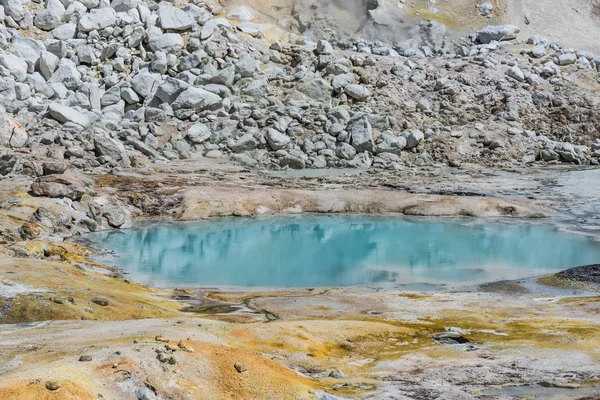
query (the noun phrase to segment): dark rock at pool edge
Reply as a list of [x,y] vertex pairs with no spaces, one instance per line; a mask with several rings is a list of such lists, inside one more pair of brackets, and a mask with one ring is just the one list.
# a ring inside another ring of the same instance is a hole
[[600,284],[600,264],[593,264],[589,265],[580,266],[568,269],[560,272],[555,275],[558,278],[565,279],[578,282],[582,282],[596,284]]

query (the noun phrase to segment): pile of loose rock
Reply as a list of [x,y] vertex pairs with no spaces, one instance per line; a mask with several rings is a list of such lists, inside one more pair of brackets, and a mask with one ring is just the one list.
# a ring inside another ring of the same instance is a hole
[[515,42],[519,29],[513,26],[491,26],[451,43],[443,25],[426,20],[415,28],[415,36],[406,42],[390,43],[338,36],[332,30],[329,38],[317,40],[291,34],[283,41],[263,39],[265,26],[253,22],[252,10],[238,6],[224,17],[221,9],[197,0],[185,4],[132,0],[46,0],[43,4],[11,0],[0,1],[0,104],[4,111],[0,120],[1,174],[45,175],[42,160],[63,160],[71,166],[87,171],[144,165],[198,157],[218,158],[227,156],[244,165],[275,169],[280,168],[370,167],[400,169],[407,166],[443,163],[459,167],[463,162],[494,163],[572,162],[581,164],[598,163],[600,148],[597,133],[600,129],[596,75],[600,65],[600,58],[534,36],[525,43]]

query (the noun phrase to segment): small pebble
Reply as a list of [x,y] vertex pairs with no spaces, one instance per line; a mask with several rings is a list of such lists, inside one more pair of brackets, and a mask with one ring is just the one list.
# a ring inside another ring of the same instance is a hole
[[239,361],[238,361],[234,364],[234,368],[240,373],[247,371],[247,367],[246,366],[243,362]]
[[54,391],[59,389],[61,385],[58,381],[52,380],[51,381],[47,381],[45,384],[46,389],[51,390],[49,391]]

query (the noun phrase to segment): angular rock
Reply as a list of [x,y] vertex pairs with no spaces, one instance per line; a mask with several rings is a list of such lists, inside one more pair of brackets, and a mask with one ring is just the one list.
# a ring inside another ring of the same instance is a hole
[[78,88],[81,81],[81,74],[76,67],[72,62],[63,60],[59,66],[54,72],[48,81],[48,82],[53,83],[59,83],[64,85],[67,89],[74,90]]
[[165,33],[167,34],[154,35],[150,37],[149,42],[150,48],[154,51],[160,51],[171,54],[179,54],[184,47],[184,43],[182,38],[179,34],[173,33]]
[[350,135],[351,139],[351,145],[355,148],[357,152],[369,151],[373,151],[374,144],[373,139],[372,132],[372,128],[367,116],[365,115],[355,120],[350,122],[347,127],[347,130]]
[[60,174],[56,175],[49,175],[40,177],[32,184],[31,189],[32,195],[56,198],[66,197],[75,200],[79,200],[86,193],[86,187],[83,181],[69,174]]
[[336,150],[336,154],[339,158],[347,160],[351,160],[355,157],[357,153],[354,147],[346,143],[341,142],[337,147]]
[[349,96],[354,99],[358,101],[363,101],[370,97],[370,91],[365,87],[361,85],[355,84],[349,84],[344,87],[344,92]]
[[477,32],[477,41],[482,44],[488,44],[493,41],[511,40],[516,38],[518,33],[521,32],[519,28],[513,25],[500,25],[498,26],[488,26]]
[[507,70],[506,73],[508,76],[520,82],[524,82],[525,81],[525,77],[523,72],[519,67],[515,65]]
[[317,41],[316,49],[316,53],[322,55],[329,55],[333,53],[333,48],[329,42],[325,40],[321,40]]
[[170,103],[174,102],[181,93],[189,87],[189,84],[181,80],[170,77],[167,77],[158,87],[156,91],[155,96],[164,102]]
[[73,108],[56,103],[49,104],[48,110],[49,114],[55,119],[60,122],[63,123],[71,122],[79,125],[85,128],[90,125],[90,120],[88,116],[80,112]]
[[28,68],[27,63],[19,57],[15,55],[11,54],[5,54],[0,56],[0,66],[6,68],[10,74],[14,77],[16,81],[23,82],[27,76]]
[[203,143],[211,137],[212,133],[209,127],[202,123],[196,123],[189,128],[186,136],[192,143],[199,144]]
[[140,0],[113,0],[110,4],[113,9],[118,13],[122,12],[126,12],[130,10],[134,9],[140,4]]
[[289,144],[291,140],[290,137],[282,133],[277,130],[272,128],[268,128],[265,136],[268,143],[272,150],[276,151],[285,147]]
[[34,21],[35,26],[42,30],[47,31],[53,30],[61,24],[61,16],[53,10],[47,10],[43,12],[38,14],[35,16]]
[[418,130],[413,130],[405,132],[404,131],[403,135],[406,139],[406,146],[405,148],[409,149],[417,146],[424,138],[424,134],[422,131]]
[[201,88],[195,87],[190,87],[182,92],[172,104],[173,110],[186,109],[195,109],[197,112],[205,110],[215,110],[222,107],[222,102],[219,96]]
[[160,84],[160,75],[146,71],[140,71],[132,78],[131,83],[131,88],[137,93],[144,98],[148,97],[152,93],[155,91]]
[[51,78],[54,72],[57,69],[60,59],[52,53],[48,52],[49,51],[45,51],[41,53],[39,61],[39,70],[42,76],[47,80]]
[[399,155],[402,150],[406,147],[407,143],[407,139],[402,136],[396,136],[393,132],[389,131],[384,131],[381,135],[379,142],[376,149],[377,154],[384,153],[390,153]]
[[114,9],[109,7],[103,7],[105,8],[94,9],[87,13],[81,16],[78,23],[78,27],[80,31],[85,32],[89,32],[93,30],[101,30],[108,27],[115,25],[116,21],[116,13]]
[[240,137],[231,147],[234,152],[239,153],[254,150],[257,146],[257,142],[253,135],[248,133]]
[[97,130],[94,135],[94,147],[96,155],[108,157],[117,162],[124,167],[131,167],[131,162],[126,150],[121,142],[110,137],[105,131]]
[[165,30],[171,30],[184,31],[189,29],[196,23],[193,17],[182,10],[173,6],[167,2],[160,2],[158,11],[157,12],[160,22],[160,26]]

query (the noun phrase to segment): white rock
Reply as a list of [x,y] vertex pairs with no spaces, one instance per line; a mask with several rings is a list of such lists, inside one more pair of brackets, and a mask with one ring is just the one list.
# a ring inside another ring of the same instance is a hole
[[361,85],[355,84],[349,84],[344,87],[344,92],[349,96],[354,99],[359,101],[363,101],[370,97],[370,91],[365,87]]
[[290,137],[282,133],[277,130],[272,128],[268,128],[265,136],[268,143],[272,150],[276,151],[281,149],[287,146],[291,141]]
[[354,148],[359,152],[368,151],[372,151],[374,146],[373,138],[372,133],[372,128],[366,115],[355,120],[350,122],[347,127],[347,130],[350,135],[351,139],[351,143]]
[[424,138],[424,134],[422,131],[418,130],[410,130],[412,131],[403,132],[403,135],[406,139],[406,148],[409,149],[417,146]]
[[217,18],[209,20],[204,24],[204,25],[201,31],[201,37],[200,35],[201,40],[205,40],[209,38],[213,34],[214,30],[217,26],[224,26],[229,27],[230,25],[228,21],[226,19],[222,18]]
[[39,64],[39,69],[42,76],[47,80],[49,80],[54,72],[58,66],[60,59],[52,53],[48,52],[49,51],[45,51],[41,53]]
[[25,17],[26,11],[21,0],[0,0],[0,5],[4,6],[4,12],[7,16],[12,17],[15,21],[19,22]]
[[164,102],[171,103],[185,90],[189,87],[189,84],[181,80],[170,77],[167,77],[158,87],[155,94],[156,97]]
[[520,82],[524,82],[525,81],[525,77],[523,71],[521,71],[519,67],[515,65],[507,70],[506,73],[508,76]]
[[202,123],[196,123],[190,127],[187,133],[187,138],[192,142],[196,144],[200,144],[204,142],[209,139],[212,134],[210,128],[206,125]]
[[333,53],[333,48],[329,42],[325,40],[319,40],[316,46],[316,50],[317,54],[325,55],[329,55]]
[[75,90],[79,85],[81,81],[81,74],[72,62],[63,60],[59,65],[48,81],[52,83],[61,83],[67,88],[71,90]]
[[117,12],[125,12],[135,8],[140,4],[140,0],[113,0],[111,3],[111,7]]
[[182,92],[173,103],[172,106],[174,110],[183,109],[195,109],[196,111],[200,111],[208,109],[213,110],[220,108],[222,105],[221,98],[217,95],[201,88],[194,87],[190,87]]
[[62,123],[71,122],[75,123],[84,127],[88,127],[90,123],[88,116],[80,112],[73,108],[62,105],[58,103],[52,103],[48,108],[49,113],[53,118]]
[[9,72],[16,80],[20,82],[24,81],[27,75],[28,67],[27,63],[19,57],[15,55],[11,54],[7,54],[0,56],[0,65],[6,68]]
[[159,8],[157,13],[159,17],[161,27],[166,30],[173,30],[184,31],[189,29],[196,23],[193,17],[182,10],[173,6],[167,2],[160,2]]
[[49,31],[54,29],[61,24],[61,16],[57,13],[51,10],[47,10],[39,14],[38,13],[34,19],[34,25],[40,29],[45,31]]
[[542,44],[538,44],[540,45],[535,45],[531,50],[531,55],[535,58],[540,58],[546,55],[546,47]]
[[63,20],[70,21],[77,21],[82,16],[86,15],[88,10],[86,6],[79,1],[72,1],[68,6],[65,11],[63,18]]
[[133,104],[137,103],[141,100],[140,99],[136,92],[130,88],[124,88],[126,89],[122,89],[120,94],[122,99],[128,104]]
[[74,38],[76,34],[77,25],[73,23],[67,23],[62,25],[61,25],[52,30],[52,35],[55,39],[62,40],[66,40]]
[[172,53],[179,54],[183,48],[184,44],[182,37],[178,34],[174,33],[165,33],[167,34],[153,35],[149,40],[149,44],[152,51],[161,51],[167,53]]
[[563,66],[573,64],[577,61],[577,55],[574,53],[567,53],[565,54],[561,54],[558,58],[558,65]]
[[16,99],[20,100],[24,100],[28,99],[31,95],[31,90],[29,85],[24,83],[17,83],[15,86]]
[[64,16],[66,9],[63,3],[59,0],[47,0],[45,5],[46,9],[46,10],[50,10],[55,12],[56,13],[62,18]]
[[520,31],[519,28],[513,25],[501,25],[497,26],[488,26],[477,32],[477,39],[479,43],[486,44],[490,43],[492,41],[498,41],[515,39]]
[[28,38],[23,38],[17,35],[14,35],[11,43],[12,45],[12,53],[18,56],[27,62],[28,66],[28,71],[33,72],[36,64],[39,58],[41,53],[46,50],[46,48],[43,43],[37,40]]
[[227,13],[226,18],[230,20],[234,20],[242,22],[251,22],[255,18],[254,13],[252,9],[246,6],[237,6]]
[[85,32],[89,32],[93,30],[101,30],[110,26],[115,25],[116,21],[116,14],[114,9],[109,7],[94,9],[80,17],[78,25],[80,31]]
[[160,75],[146,71],[141,71],[132,78],[131,82],[131,86],[134,91],[144,98],[147,97],[156,90],[160,83]]

